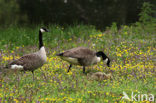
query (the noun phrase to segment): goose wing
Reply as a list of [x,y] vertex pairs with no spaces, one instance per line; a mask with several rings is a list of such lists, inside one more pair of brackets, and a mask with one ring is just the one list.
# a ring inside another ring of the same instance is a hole
[[40,57],[36,54],[34,53],[35,54],[30,54],[23,56],[22,57],[11,62],[9,65],[11,68],[11,65],[18,65],[23,66],[24,70],[33,70],[43,65],[43,64]]
[[81,59],[88,58],[95,56],[95,52],[87,48],[83,47],[76,47],[78,48],[74,48],[66,51],[62,53],[62,56],[67,57],[77,58]]

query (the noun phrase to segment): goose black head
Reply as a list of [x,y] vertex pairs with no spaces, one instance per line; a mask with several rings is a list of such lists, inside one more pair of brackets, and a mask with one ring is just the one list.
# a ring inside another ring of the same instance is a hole
[[39,49],[43,46],[45,45],[43,45],[42,34],[44,32],[49,32],[49,30],[43,27],[41,27],[39,31]]
[[40,28],[40,32],[43,32],[41,33],[45,32],[49,32],[49,30],[43,27]]
[[109,68],[110,66],[110,59],[103,53],[105,52],[100,51],[96,53],[97,58],[98,57],[102,57],[102,58],[106,63]]

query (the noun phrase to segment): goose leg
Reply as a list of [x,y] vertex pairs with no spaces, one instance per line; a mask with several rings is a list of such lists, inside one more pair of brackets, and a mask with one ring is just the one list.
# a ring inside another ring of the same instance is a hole
[[83,73],[85,73],[85,66],[83,66]]
[[34,71],[31,71],[33,75],[33,81],[34,79]]
[[67,72],[69,72],[72,66],[71,63]]

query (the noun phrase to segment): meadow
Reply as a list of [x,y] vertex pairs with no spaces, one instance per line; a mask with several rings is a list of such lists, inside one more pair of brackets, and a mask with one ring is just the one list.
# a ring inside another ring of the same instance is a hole
[[[62,27],[64,26],[53,25],[49,25],[48,28],[50,32],[43,35],[45,45],[48,58],[48,62],[43,67],[36,70],[35,73],[35,78],[33,81],[31,72],[24,72],[8,70],[3,70],[2,66],[4,66],[12,60],[16,59],[25,54],[37,51],[38,49],[38,32],[40,27],[45,26],[43,25],[29,27],[11,26],[7,28],[1,28],[0,39],[0,64],[1,68],[0,73],[0,102],[5,103],[73,103],[120,103],[135,102],[142,103],[153,102],[150,94],[156,95],[156,78],[155,76],[156,72],[155,68],[156,62],[156,34],[155,36],[156,31],[155,26],[147,25],[151,27],[147,27],[144,25],[139,24],[131,25],[124,25],[120,27],[120,29],[117,28],[116,23],[114,23],[104,31],[96,29],[94,26],[88,25],[77,25]],[[87,74],[83,74],[82,67],[78,66],[74,66],[68,74],[67,71],[69,64],[54,55],[68,49],[79,46],[84,46],[96,51],[102,50],[111,60],[111,67],[109,68],[102,62],[97,65],[90,66],[86,68],[87,73],[102,72],[108,73],[112,73],[113,77],[112,79],[107,79],[99,81],[97,80],[91,80]],[[130,98],[129,100],[126,99],[122,99],[124,91]],[[135,99],[131,100],[131,95],[132,91],[136,95]],[[142,94],[147,94],[147,101],[145,97],[141,99],[141,97]]]

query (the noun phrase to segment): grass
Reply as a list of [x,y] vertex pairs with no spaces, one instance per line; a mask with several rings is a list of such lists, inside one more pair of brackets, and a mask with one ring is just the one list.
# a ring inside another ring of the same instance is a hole
[[[155,85],[156,75],[155,66],[155,50],[156,52],[155,43],[156,45],[155,35],[156,31],[150,31],[143,27],[134,25],[130,26],[123,25],[119,31],[114,23],[113,25],[103,32],[103,31],[98,30],[93,26],[78,25],[72,26],[64,27],[53,25],[48,26],[51,32],[44,34],[44,41],[48,57],[48,62],[42,68],[35,70],[35,79],[33,82],[31,72],[27,72],[25,73],[17,71],[13,71],[9,70],[0,72],[0,102],[15,102],[13,103],[22,102],[32,102],[37,103],[46,102],[65,103],[63,102],[76,103],[105,103],[132,102],[132,100],[122,100],[123,91],[127,93],[130,98],[133,91],[136,96],[136,102],[148,102],[151,94],[155,95],[156,86]],[[8,28],[2,29],[1,27],[0,40],[0,65],[3,66],[13,59],[18,58],[24,54],[30,53],[36,51],[38,47],[38,34],[39,26],[33,28],[13,26]],[[111,61],[111,67],[107,68],[105,64],[102,62],[97,65],[91,66],[87,68],[87,73],[96,72],[100,71],[108,73],[111,71],[113,74],[113,79],[111,80],[95,81],[97,80],[90,80],[90,77],[82,73],[82,67],[78,66],[72,66],[71,71],[67,74],[68,63],[59,59],[55,54],[67,49],[74,48],[72,47],[84,46],[97,51],[102,50],[110,57]],[[139,101],[139,96],[142,94],[148,94],[148,100]]]

